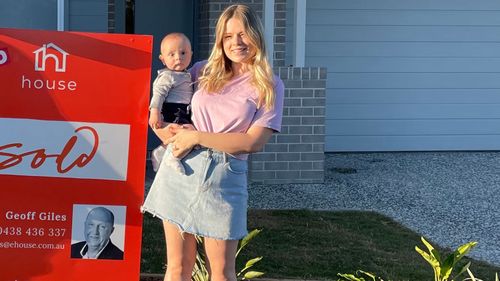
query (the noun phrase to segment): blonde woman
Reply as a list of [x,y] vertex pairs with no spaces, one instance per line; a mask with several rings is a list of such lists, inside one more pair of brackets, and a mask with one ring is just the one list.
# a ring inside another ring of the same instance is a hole
[[[181,157],[186,154],[182,161],[186,175],[175,174],[168,165],[161,165],[142,209],[149,212],[163,220],[166,238],[168,263],[165,281],[190,280],[196,252],[195,234],[204,237],[209,272],[212,281],[236,280],[235,267],[235,257],[238,241],[247,234],[247,161],[248,153],[260,151],[273,133],[280,131],[283,105],[284,87],[282,81],[273,74],[266,57],[262,25],[256,13],[244,5],[233,5],[224,10],[217,22],[215,44],[208,61],[196,63],[191,70],[194,81],[198,81],[197,90],[192,99],[192,119],[195,130],[186,129],[176,125],[155,131],[165,143],[169,143],[175,157]],[[176,134],[168,139],[168,130]]]

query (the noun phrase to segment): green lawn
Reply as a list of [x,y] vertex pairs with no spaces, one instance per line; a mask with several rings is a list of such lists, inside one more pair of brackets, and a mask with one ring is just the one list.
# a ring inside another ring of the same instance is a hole
[[[254,266],[255,270],[264,271],[267,278],[316,279],[337,279],[337,273],[352,273],[359,269],[374,273],[386,280],[433,280],[432,269],[413,248],[417,245],[424,249],[418,234],[381,215],[371,212],[325,212],[301,210],[250,210],[248,215],[249,221],[249,229],[262,228],[263,230],[242,253],[239,268],[248,259],[263,255],[263,260]],[[164,273],[165,248],[163,232],[160,220],[146,215],[144,220],[143,245],[141,272],[148,273]],[[471,268],[476,277],[486,280],[494,280],[494,272],[500,272],[500,268],[491,266],[485,263],[473,260]]]

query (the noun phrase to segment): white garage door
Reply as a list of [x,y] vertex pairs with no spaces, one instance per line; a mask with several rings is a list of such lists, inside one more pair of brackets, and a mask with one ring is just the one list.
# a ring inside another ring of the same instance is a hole
[[308,0],[306,19],[306,66],[324,66],[328,67],[326,121],[326,151],[416,151],[439,150],[500,150],[500,0],[355,0]]

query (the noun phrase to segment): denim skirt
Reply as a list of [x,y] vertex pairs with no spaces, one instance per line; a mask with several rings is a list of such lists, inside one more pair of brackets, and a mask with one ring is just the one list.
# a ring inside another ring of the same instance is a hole
[[[247,203],[248,199],[247,184],[247,172],[248,166],[247,161],[235,158],[225,153],[205,148],[193,149],[181,162],[185,169],[185,175],[180,174],[162,161],[145,201],[142,210],[178,226],[180,231],[221,240],[239,240],[247,235]],[[171,153],[169,145],[165,154]]]

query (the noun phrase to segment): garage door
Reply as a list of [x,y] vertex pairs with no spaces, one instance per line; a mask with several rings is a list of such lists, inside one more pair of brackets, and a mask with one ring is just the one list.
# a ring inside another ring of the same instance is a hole
[[326,120],[326,151],[417,151],[440,150],[499,150],[500,144],[500,0],[427,0],[423,1],[405,0],[308,0],[306,19],[306,66],[326,66],[328,70]]

